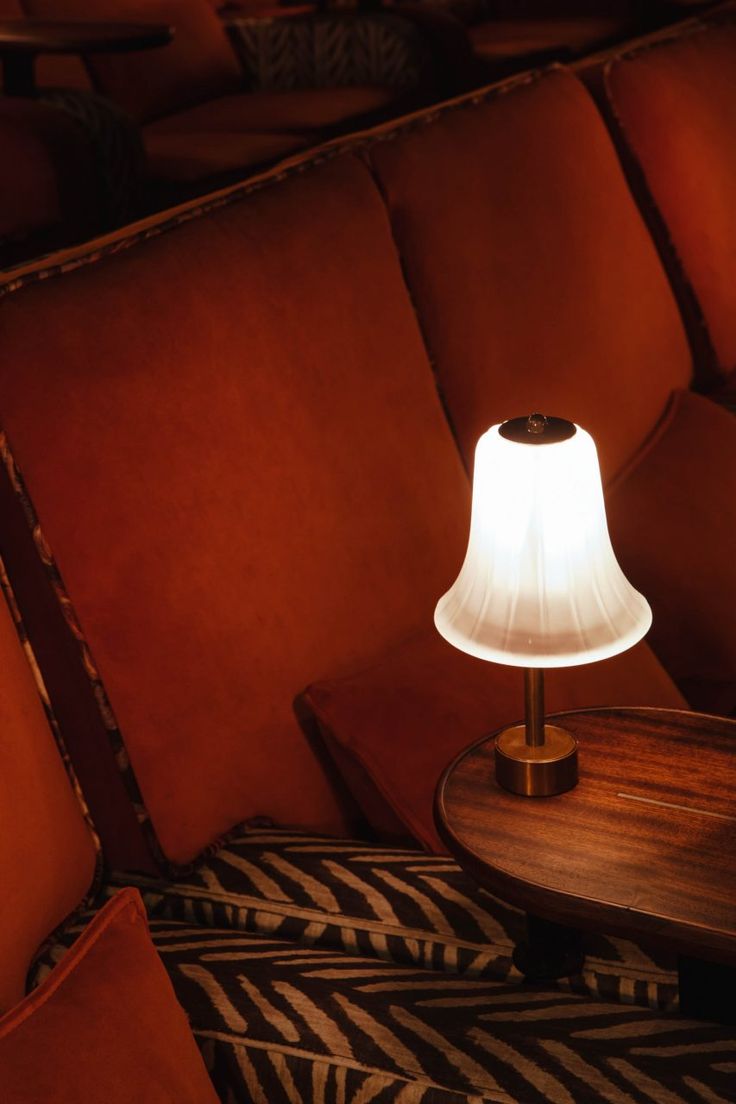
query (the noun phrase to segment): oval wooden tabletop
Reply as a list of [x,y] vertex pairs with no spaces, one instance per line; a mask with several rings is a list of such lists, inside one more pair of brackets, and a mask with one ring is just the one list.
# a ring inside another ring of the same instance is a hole
[[736,964],[736,721],[681,711],[650,709],[610,709],[556,714],[553,723],[569,730],[579,742],[579,783],[572,791],[552,797],[526,798],[505,791],[494,781],[493,734],[467,749],[445,771],[436,790],[435,813],[439,833],[462,866],[484,887],[529,911],[569,924],[655,940],[681,952]]
[[0,50],[3,54],[12,53],[83,53],[132,51],[166,45],[172,39],[173,31],[168,25],[152,23],[91,22],[81,21],[73,22],[30,20],[19,20],[0,21]]

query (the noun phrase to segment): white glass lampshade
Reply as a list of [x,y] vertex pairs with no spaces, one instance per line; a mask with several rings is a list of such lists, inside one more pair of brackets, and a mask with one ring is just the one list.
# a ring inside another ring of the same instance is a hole
[[539,444],[505,438],[496,424],[481,437],[476,448],[470,533],[465,560],[454,584],[437,604],[434,621],[439,632],[454,646],[474,656],[504,664],[527,667],[560,667],[601,660],[623,651],[639,641],[651,625],[651,611],[645,598],[630,585],[619,567],[609,540],[596,448],[590,435],[579,427],[568,426],[572,436]]

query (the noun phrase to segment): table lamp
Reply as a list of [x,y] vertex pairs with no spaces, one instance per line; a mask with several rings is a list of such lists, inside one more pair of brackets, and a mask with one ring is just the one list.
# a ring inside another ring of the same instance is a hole
[[525,723],[505,729],[495,739],[496,780],[506,789],[527,796],[545,796],[570,790],[577,783],[577,744],[571,734],[544,721],[543,668],[571,666],[608,658],[629,648],[641,639],[651,625],[651,611],[645,598],[628,583],[615,557],[608,533],[597,452],[592,438],[583,428],[563,419],[535,414],[494,425],[481,437],[476,447],[470,532],[466,555],[457,579],[436,605],[435,625],[447,642],[475,657],[525,669]]

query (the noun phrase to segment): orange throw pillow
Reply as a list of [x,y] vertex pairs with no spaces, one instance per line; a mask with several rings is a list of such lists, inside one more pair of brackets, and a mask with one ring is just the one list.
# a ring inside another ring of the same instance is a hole
[[0,1019],[0,1080],[3,1104],[169,1104],[217,1104],[217,1098],[183,1012],[149,936],[141,898],[136,890],[124,889],[105,905],[50,976],[18,1005]]

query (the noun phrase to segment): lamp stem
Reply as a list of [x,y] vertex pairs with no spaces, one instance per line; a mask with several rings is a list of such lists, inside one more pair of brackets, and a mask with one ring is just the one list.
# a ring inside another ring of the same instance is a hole
[[544,678],[542,669],[534,668],[525,668],[525,741],[527,746],[538,747],[544,745]]
[[570,733],[552,724],[545,725],[543,669],[527,668],[525,672],[525,722],[500,731],[494,742],[496,773],[496,779],[501,786],[513,793],[530,797],[545,797],[563,793],[577,784],[577,743]]

